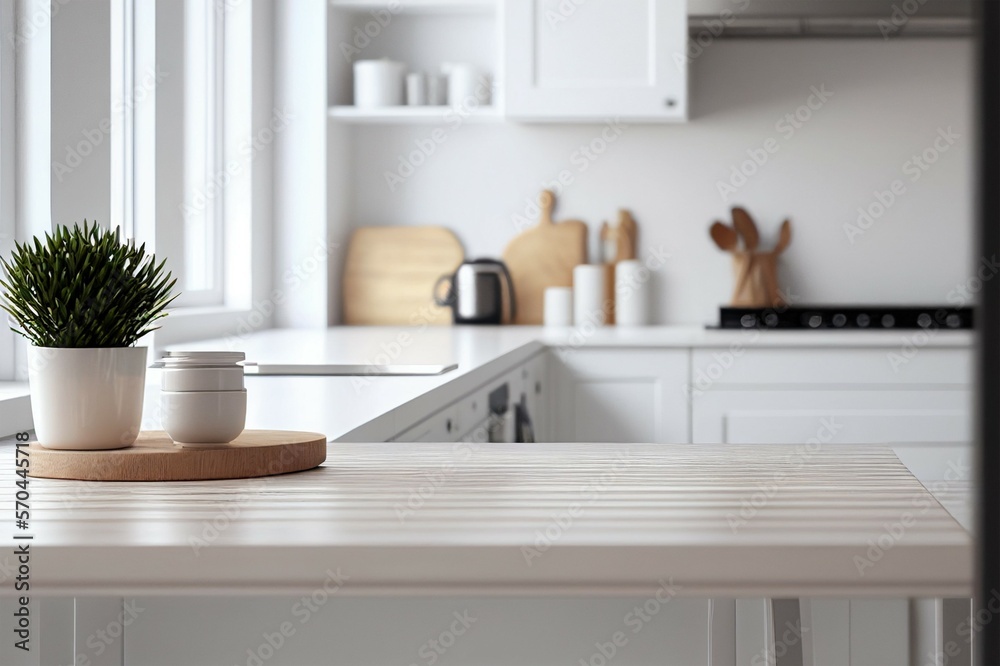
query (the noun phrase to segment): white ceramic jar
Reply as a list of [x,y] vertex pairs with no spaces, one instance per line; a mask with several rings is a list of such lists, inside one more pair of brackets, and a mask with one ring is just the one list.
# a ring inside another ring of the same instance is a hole
[[175,442],[184,446],[209,446],[225,444],[237,438],[245,426],[247,400],[242,365],[246,355],[241,352],[167,352],[158,366],[162,368],[161,391],[162,422],[165,431]]
[[354,63],[354,103],[357,108],[378,108],[399,106],[404,103],[404,82],[406,70],[406,66],[402,63],[386,59],[378,60],[359,60]]

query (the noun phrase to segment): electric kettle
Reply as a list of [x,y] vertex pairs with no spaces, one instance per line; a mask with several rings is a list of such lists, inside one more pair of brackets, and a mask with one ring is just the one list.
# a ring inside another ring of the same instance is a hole
[[[506,265],[501,261],[489,259],[479,259],[462,263],[453,274],[441,276],[435,285],[434,290],[435,301],[439,306],[452,308],[454,324],[479,324],[484,325],[508,323],[514,320],[516,312],[515,298],[512,281]],[[441,295],[442,287],[446,282],[449,286],[445,294]]]

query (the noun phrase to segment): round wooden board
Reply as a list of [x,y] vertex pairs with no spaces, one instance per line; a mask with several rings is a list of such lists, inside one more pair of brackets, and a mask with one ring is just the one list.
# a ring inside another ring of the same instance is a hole
[[142,432],[133,447],[106,451],[72,451],[46,449],[35,442],[29,446],[30,464],[29,477],[97,481],[178,481],[234,479],[267,476],[307,470],[322,464],[326,458],[327,443],[325,435],[308,432],[256,430],[246,430],[233,442],[215,447],[182,447],[174,443],[163,431]]

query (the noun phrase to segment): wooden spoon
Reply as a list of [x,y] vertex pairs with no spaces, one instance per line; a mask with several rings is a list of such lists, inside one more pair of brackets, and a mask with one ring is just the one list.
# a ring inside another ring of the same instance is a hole
[[720,249],[724,251],[736,251],[739,242],[736,230],[720,222],[716,221],[710,228],[710,234],[713,240]]
[[759,243],[759,234],[755,223],[747,211],[739,207],[734,207],[732,210],[733,223],[736,230],[743,239],[747,251],[753,252],[757,247]]
[[791,226],[789,220],[785,220],[780,228],[779,239],[772,253],[776,256],[782,254],[787,249],[791,242],[792,238]]

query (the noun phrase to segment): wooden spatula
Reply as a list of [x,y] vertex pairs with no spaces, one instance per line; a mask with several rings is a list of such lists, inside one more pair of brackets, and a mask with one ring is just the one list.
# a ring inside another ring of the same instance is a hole
[[710,227],[710,234],[713,240],[721,250],[731,252],[736,250],[738,246],[739,240],[737,233],[733,228],[721,222],[717,221]]
[[752,218],[745,209],[735,206],[732,210],[733,223],[736,230],[743,239],[746,250],[752,252],[756,250],[759,244],[759,233],[756,225]]

